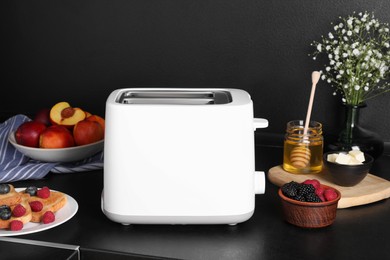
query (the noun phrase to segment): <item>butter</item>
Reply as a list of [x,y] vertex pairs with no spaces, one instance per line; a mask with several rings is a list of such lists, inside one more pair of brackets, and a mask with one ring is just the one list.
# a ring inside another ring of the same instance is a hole
[[353,156],[355,159],[361,163],[363,163],[365,161],[365,157],[363,152],[357,150],[353,150],[348,153]]
[[345,165],[355,165],[364,164],[362,163],[366,160],[365,159],[364,153],[358,150],[352,150],[347,153],[336,153],[330,154],[327,156],[327,160],[330,162],[332,162]]
[[335,161],[336,163],[348,165],[351,160],[351,157],[353,156],[347,155],[349,154],[339,153]]
[[335,162],[338,156],[338,154],[334,153],[330,154],[327,155],[327,160],[330,162]]

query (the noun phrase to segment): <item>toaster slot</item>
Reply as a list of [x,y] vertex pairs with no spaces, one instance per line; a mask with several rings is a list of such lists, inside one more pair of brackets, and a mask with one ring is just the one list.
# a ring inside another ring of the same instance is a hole
[[171,104],[184,105],[199,105],[226,104],[231,102],[232,100],[231,94],[227,91],[196,91],[192,90],[186,91],[162,90],[146,90],[142,91],[128,91],[121,94],[117,101],[118,103],[127,104],[166,104],[173,105]]

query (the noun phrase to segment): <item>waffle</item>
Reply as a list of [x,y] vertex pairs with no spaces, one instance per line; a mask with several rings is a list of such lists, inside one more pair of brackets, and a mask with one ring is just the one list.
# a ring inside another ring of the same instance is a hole
[[49,197],[45,199],[37,196],[30,196],[28,200],[29,203],[35,201],[40,201],[43,205],[43,207],[41,211],[37,212],[32,212],[32,216],[31,221],[32,222],[40,223],[45,212],[50,211],[54,213],[56,212],[63,207],[64,207],[67,201],[67,198],[65,194],[61,192],[55,191],[51,191]]
[[[29,194],[25,194],[19,193],[17,197],[21,199],[15,204],[11,205],[7,204],[0,204],[3,205],[9,205],[11,209],[12,212],[16,205],[20,204],[26,209],[26,213],[22,216],[21,217],[17,217],[11,216],[11,218],[7,220],[1,220],[0,218],[0,229],[9,229],[10,227],[10,223],[15,220],[19,220],[25,224],[31,221],[32,217],[32,212],[28,202],[28,200],[30,196]],[[12,202],[17,201],[15,200],[11,200]]]

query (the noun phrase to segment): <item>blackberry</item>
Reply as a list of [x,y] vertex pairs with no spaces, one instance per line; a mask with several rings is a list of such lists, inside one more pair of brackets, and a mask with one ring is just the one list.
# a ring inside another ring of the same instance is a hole
[[298,191],[298,194],[304,196],[311,193],[315,193],[315,189],[313,185],[311,184],[301,184]]
[[292,181],[291,182],[284,184],[281,189],[283,194],[288,197],[291,198],[295,197],[298,193],[298,189],[300,185],[299,183]]
[[12,213],[10,207],[6,205],[2,205],[1,207],[0,205],[0,219],[5,220],[7,220],[11,218]]
[[293,199],[299,201],[305,202],[306,201],[305,196],[299,194],[295,196],[294,195]]
[[7,184],[0,184],[0,194],[6,194],[10,192],[10,186]]
[[306,201],[309,202],[322,202],[322,200],[314,193],[308,193],[310,194],[306,194],[305,197]]

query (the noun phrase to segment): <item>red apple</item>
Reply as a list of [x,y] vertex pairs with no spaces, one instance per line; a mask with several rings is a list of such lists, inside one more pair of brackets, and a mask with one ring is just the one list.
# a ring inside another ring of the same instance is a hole
[[74,127],[73,131],[73,135],[76,145],[83,145],[93,143],[103,139],[104,137],[104,131],[100,123],[90,120],[82,120],[77,123]]
[[74,146],[74,141],[73,137],[71,133],[66,127],[58,125],[54,125],[48,127],[41,133],[39,143],[39,147],[44,148],[63,148],[70,147]]
[[46,125],[40,122],[33,121],[29,121],[21,124],[17,129],[15,133],[15,139],[18,144],[31,147],[35,147],[35,148],[39,147],[39,142],[40,134],[46,129]]
[[50,109],[48,108],[44,108],[42,109],[41,109],[36,113],[34,118],[33,121],[44,123],[47,126],[51,125],[50,114]]

